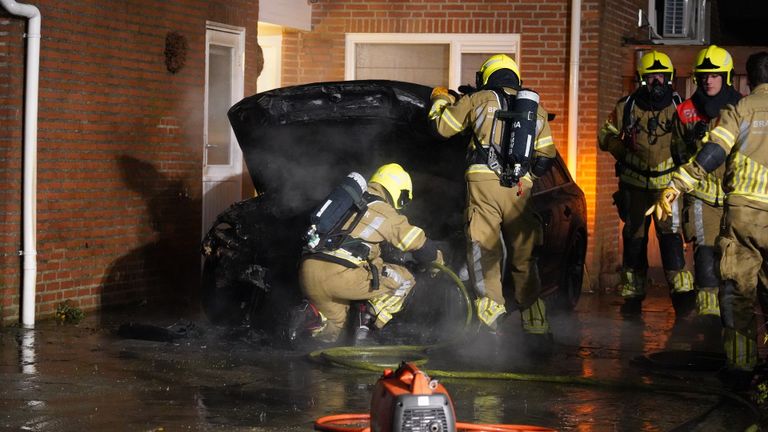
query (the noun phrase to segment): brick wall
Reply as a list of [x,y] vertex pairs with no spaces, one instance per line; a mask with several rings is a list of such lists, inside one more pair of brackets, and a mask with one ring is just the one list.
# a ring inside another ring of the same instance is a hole
[[[312,32],[287,31],[284,36],[282,85],[293,85],[319,81],[342,80],[344,76],[344,33],[365,32],[398,33],[519,33],[521,37],[521,68],[526,84],[540,92],[543,106],[558,117],[551,124],[556,144],[563,156],[567,155],[568,92],[570,15],[570,0],[554,0],[543,2],[532,0],[446,0],[396,1],[320,0],[312,5]],[[600,48],[600,0],[584,0],[582,7],[582,24],[580,77],[593,77],[580,80],[579,170],[580,183],[591,205],[597,192],[595,184],[599,173],[595,164],[598,96],[598,83],[595,79]],[[595,209],[589,206],[589,225],[594,226]],[[593,245],[591,241],[588,260],[594,262]]]
[[[619,98],[625,95],[624,82],[630,79],[634,62],[632,51],[624,48],[624,38],[633,38],[639,36],[636,26],[638,8],[647,8],[647,2],[640,1],[607,0],[601,3],[600,18],[600,27],[602,31],[599,38],[598,48],[600,61],[596,76],[599,86],[597,108],[598,128],[606,120]],[[614,159],[609,153],[596,150],[595,155],[595,216],[591,240],[593,247],[594,258],[593,277],[598,278],[600,289],[609,289],[615,281],[616,268],[621,264],[620,233],[620,221],[612,201],[612,194],[617,190],[617,181],[614,175]],[[594,148],[597,149],[597,140],[593,138]]]
[[[198,289],[201,204],[201,182],[206,20],[247,28],[245,94],[254,94],[260,54],[256,42],[258,0],[221,1],[185,0],[162,2],[137,0],[64,2],[45,0],[35,2],[42,15],[42,26],[38,146],[38,242],[37,319],[50,318],[57,303],[69,298],[85,310],[113,304],[170,296],[186,301],[194,300]],[[6,322],[18,319],[20,296],[21,201],[22,95],[25,20],[0,9],[0,193],[0,319]],[[187,38],[186,65],[175,75],[167,71],[164,62],[165,35],[175,30]]]

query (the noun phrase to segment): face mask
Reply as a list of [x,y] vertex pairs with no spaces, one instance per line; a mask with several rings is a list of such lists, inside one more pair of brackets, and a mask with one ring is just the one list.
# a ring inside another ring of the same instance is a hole
[[665,90],[664,85],[660,83],[656,81],[652,83],[649,93],[650,93],[651,99],[657,101],[663,98],[665,94]]

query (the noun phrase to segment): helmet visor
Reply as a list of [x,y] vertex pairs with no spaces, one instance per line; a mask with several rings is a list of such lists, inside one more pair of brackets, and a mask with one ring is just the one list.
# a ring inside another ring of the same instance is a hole
[[405,189],[401,189],[400,194],[396,201],[396,208],[400,209],[406,206],[411,200],[411,198],[409,190]]

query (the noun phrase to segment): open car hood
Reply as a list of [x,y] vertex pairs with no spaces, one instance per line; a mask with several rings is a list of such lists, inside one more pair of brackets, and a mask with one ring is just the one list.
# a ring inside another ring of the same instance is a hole
[[468,136],[462,135],[447,141],[438,138],[431,134],[427,118],[431,88],[411,83],[380,80],[366,80],[309,84],[273,90],[245,98],[230,109],[228,115],[245,158],[249,173],[258,192],[270,195],[277,212],[290,216],[308,211],[320,202],[340,180],[351,171],[357,171],[367,177],[383,163],[398,162],[412,175],[414,187],[414,201],[405,211],[412,223],[423,226],[428,232],[461,229],[464,185],[463,181],[464,157]]

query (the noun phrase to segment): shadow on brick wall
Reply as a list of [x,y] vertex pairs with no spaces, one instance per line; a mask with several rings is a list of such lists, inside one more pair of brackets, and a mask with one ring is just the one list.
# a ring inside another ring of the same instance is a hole
[[147,238],[143,245],[118,258],[108,268],[102,281],[101,303],[103,307],[140,304],[170,312],[179,313],[199,310],[200,241],[201,200],[190,198],[189,190],[183,179],[172,178],[157,169],[152,163],[123,154],[116,159],[127,189],[139,195],[144,201],[147,216],[139,217],[139,211],[132,208],[132,200],[126,199],[126,215],[136,214],[138,223],[127,230],[138,233],[139,239]]

